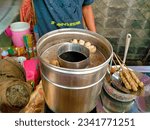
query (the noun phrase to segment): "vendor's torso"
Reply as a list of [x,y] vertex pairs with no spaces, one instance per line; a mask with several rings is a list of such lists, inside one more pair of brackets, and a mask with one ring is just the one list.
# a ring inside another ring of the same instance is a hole
[[41,36],[46,33],[50,31],[55,30],[61,28],[83,28],[82,19],[82,7],[84,0],[34,0],[34,5],[36,13],[38,29],[40,36]]

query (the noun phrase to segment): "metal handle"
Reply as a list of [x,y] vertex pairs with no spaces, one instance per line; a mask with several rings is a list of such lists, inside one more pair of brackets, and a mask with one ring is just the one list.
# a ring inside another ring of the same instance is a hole
[[131,34],[127,34],[126,38],[125,49],[123,61],[123,64],[125,64],[128,51],[130,43],[132,37]]

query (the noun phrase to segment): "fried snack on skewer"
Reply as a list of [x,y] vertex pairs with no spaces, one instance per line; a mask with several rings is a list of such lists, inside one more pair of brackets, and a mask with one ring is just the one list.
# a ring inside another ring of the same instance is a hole
[[[114,55],[120,65],[120,66],[122,69],[123,76],[125,77],[127,81],[130,85],[133,91],[137,91],[138,89],[138,85],[140,84],[137,84],[137,83],[130,73],[128,68],[126,67],[124,66],[126,65],[122,65],[120,61],[114,52]],[[144,84],[140,83],[141,87],[143,85],[144,87]]]
[[132,77],[138,85],[139,86],[142,88],[144,87],[144,83],[140,81],[138,77],[137,77],[133,71],[129,70],[130,73]]
[[[139,80],[139,78],[135,75],[135,73],[132,71],[130,70],[126,67],[129,70],[129,72],[131,74],[132,77],[138,85],[139,86],[142,88],[144,87],[144,83]],[[123,65],[119,62],[122,61],[121,58],[119,56],[117,57],[116,54],[114,53],[114,55],[122,68],[123,68]],[[119,58],[119,59],[118,58]],[[120,60],[120,61],[119,60]],[[124,65],[125,66],[125,65]]]
[[142,88],[144,87],[144,83],[142,82],[141,81],[138,85]]
[[129,70],[130,73],[132,77],[135,81],[138,85],[140,82],[140,81],[137,77],[133,72],[134,71]]
[[119,73],[122,80],[122,81],[127,89],[131,90],[131,86],[130,85],[126,79],[123,75],[124,74],[120,71]]
[[122,68],[122,72],[125,77],[131,86],[131,87],[133,91],[137,91],[138,89],[137,90],[138,86],[138,85],[134,80],[127,69]]
[[134,79],[131,83],[130,81],[130,84],[132,88],[133,91],[137,91],[138,89],[136,88],[138,88],[135,84]]

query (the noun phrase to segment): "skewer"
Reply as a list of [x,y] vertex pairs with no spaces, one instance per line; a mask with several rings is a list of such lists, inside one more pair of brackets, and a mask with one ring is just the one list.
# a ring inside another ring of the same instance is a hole
[[[124,83],[127,81],[128,82],[131,87],[133,91],[137,91],[138,90],[137,87],[138,89],[138,84],[136,83],[134,79],[130,73],[128,69],[125,69],[125,66],[121,64],[120,60],[119,59],[115,53],[114,54],[114,55],[120,65],[121,69],[122,67],[122,72],[121,71],[120,74],[122,73],[121,77],[121,79],[122,79],[124,84],[126,88],[131,88],[126,84],[128,83]],[[126,80],[126,81],[124,80],[125,78]],[[126,68],[127,68],[127,67],[126,66]]]
[[[139,80],[139,79],[133,71],[129,70],[129,68],[124,64],[123,64],[129,72],[132,77],[137,85],[137,88],[139,85],[142,89],[144,87],[144,83]],[[119,58],[120,61],[123,62],[119,56],[116,58]],[[117,55],[116,54],[116,56],[117,56]]]
[[114,55],[120,66],[123,68],[123,66],[115,53],[114,51]]

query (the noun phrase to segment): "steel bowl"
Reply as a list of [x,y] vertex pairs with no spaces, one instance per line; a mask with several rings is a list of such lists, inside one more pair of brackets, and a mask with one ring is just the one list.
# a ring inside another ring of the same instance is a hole
[[88,66],[90,59],[89,61],[89,56],[90,54],[89,49],[79,44],[77,44],[66,42],[68,43],[63,43],[58,49],[57,55],[60,66],[66,68],[79,69],[86,68]]

